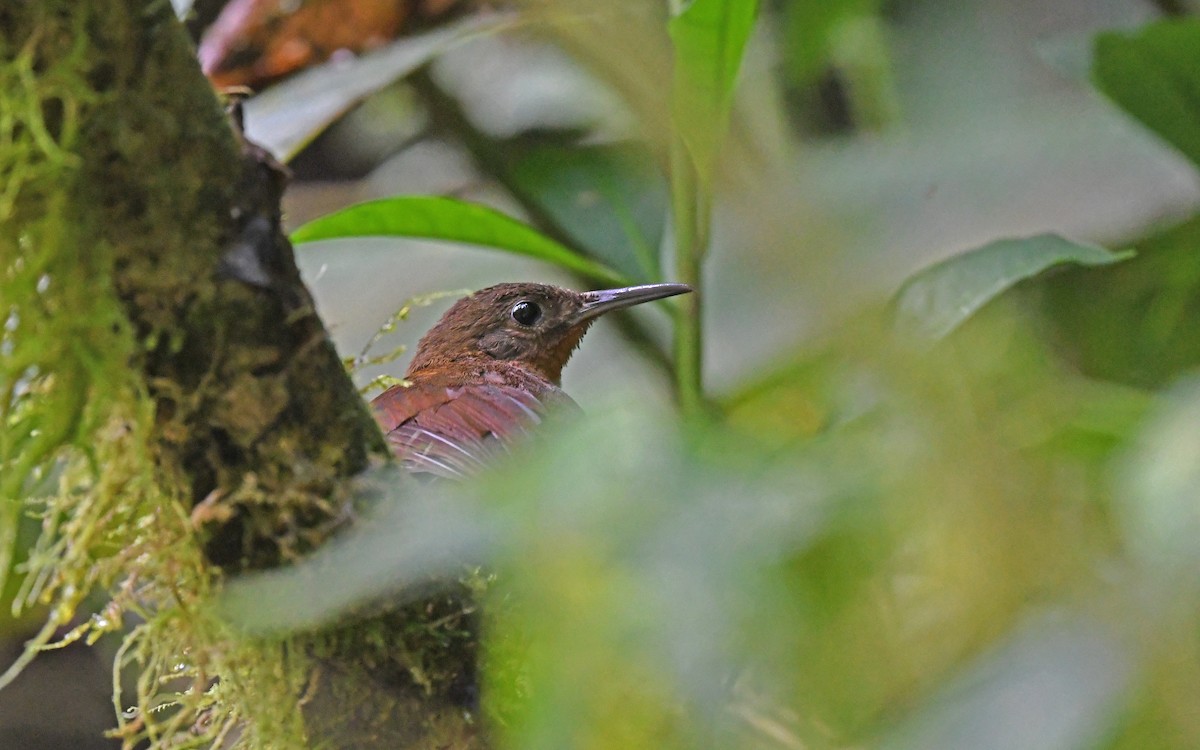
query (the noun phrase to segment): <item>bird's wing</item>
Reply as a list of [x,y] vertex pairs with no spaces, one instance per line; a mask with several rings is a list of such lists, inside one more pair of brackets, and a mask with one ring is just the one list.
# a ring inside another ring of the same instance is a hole
[[397,457],[407,471],[451,478],[461,478],[481,470],[499,454],[506,452],[513,439],[522,437],[532,426],[542,422],[545,406],[533,393],[512,386],[492,384],[474,384],[455,387],[417,384],[410,386],[394,386],[372,401],[372,407],[377,421],[385,433]]

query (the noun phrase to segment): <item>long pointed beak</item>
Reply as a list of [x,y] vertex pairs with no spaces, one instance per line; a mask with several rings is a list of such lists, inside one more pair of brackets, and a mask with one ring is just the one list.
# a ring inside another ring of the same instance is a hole
[[583,305],[577,317],[577,322],[581,322],[611,311],[659,299],[692,292],[692,288],[688,285],[675,283],[660,283],[603,290],[591,291],[582,293]]

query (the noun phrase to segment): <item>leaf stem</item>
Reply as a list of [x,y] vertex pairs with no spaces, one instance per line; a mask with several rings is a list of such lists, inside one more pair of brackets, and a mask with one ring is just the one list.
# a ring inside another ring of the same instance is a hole
[[674,348],[677,398],[685,418],[697,418],[703,409],[702,364],[702,264],[704,252],[704,240],[698,231],[697,205],[698,201],[696,175],[682,139],[677,132],[672,139],[670,155],[673,231],[677,281],[690,285],[695,293],[679,297],[674,316],[675,335]]

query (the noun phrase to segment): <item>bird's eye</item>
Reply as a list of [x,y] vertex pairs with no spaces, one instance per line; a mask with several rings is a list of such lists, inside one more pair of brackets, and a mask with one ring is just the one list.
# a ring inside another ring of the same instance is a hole
[[511,317],[519,324],[523,326],[532,326],[541,316],[541,309],[537,304],[532,302],[523,300],[515,304],[511,311]]

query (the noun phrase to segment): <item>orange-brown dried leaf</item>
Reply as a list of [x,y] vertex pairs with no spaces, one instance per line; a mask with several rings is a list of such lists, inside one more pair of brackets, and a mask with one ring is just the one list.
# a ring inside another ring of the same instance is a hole
[[200,45],[199,58],[205,74],[219,87],[241,86],[258,87],[309,66],[323,62],[340,50],[360,53],[382,45],[398,36],[408,21],[415,17],[428,17],[447,12],[458,0],[232,0],[204,35]]

